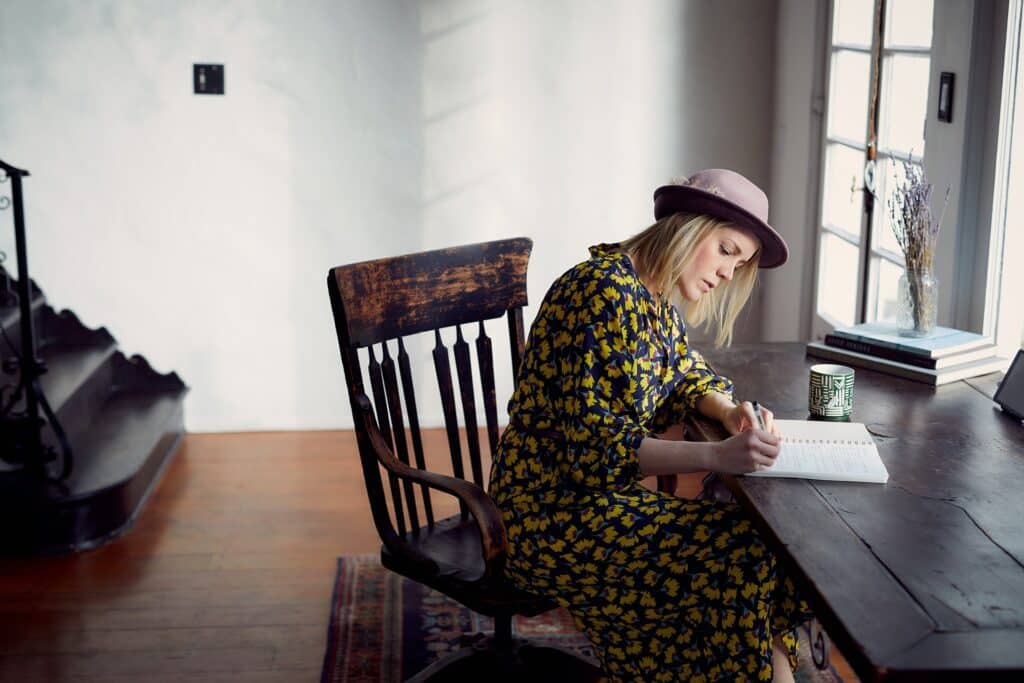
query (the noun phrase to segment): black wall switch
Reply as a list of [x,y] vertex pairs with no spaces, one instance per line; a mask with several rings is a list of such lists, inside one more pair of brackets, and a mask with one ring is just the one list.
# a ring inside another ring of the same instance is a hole
[[940,77],[939,99],[937,116],[938,120],[946,122],[952,122],[953,100],[953,96],[955,75],[951,72],[941,72]]
[[224,66],[220,64],[194,64],[193,73],[194,94],[203,94],[224,95]]

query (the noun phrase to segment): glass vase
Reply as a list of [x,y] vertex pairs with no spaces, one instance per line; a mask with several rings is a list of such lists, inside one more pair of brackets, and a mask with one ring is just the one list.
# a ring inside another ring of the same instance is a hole
[[898,282],[898,330],[901,335],[909,337],[925,337],[932,333],[936,325],[938,304],[938,281],[931,269],[905,269]]

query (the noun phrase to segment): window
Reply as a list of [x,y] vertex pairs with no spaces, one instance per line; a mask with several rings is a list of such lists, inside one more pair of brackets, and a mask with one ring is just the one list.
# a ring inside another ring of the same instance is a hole
[[922,164],[926,150],[925,137],[930,73],[933,14],[933,0],[835,0],[832,13],[829,52],[827,109],[824,135],[818,249],[816,319],[827,327],[895,317],[897,281],[903,269],[903,258],[888,223],[888,200],[903,163]]

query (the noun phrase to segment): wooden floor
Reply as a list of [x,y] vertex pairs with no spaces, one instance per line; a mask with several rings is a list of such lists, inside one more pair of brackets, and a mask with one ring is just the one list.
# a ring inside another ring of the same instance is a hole
[[106,547],[70,556],[0,561],[0,681],[90,681],[143,680],[211,682],[216,681],[318,681],[323,651],[336,558],[342,554],[373,552],[379,547],[369,515],[355,453],[354,437],[348,432],[189,435],[133,529]]
[[[123,537],[99,549],[68,556],[41,558],[0,558],[0,682],[77,681],[301,682],[318,680],[326,639],[326,627],[337,556],[376,552],[380,546],[371,521],[351,432],[278,433],[189,435],[134,527]],[[682,477],[678,493],[690,496],[699,489],[699,476]],[[441,450],[444,434],[439,430],[424,434],[426,450]]]

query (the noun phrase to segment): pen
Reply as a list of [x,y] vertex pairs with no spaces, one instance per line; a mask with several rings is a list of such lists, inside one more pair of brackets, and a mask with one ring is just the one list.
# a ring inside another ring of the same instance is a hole
[[760,429],[766,430],[764,421],[759,403],[756,401],[753,402],[753,407]]

